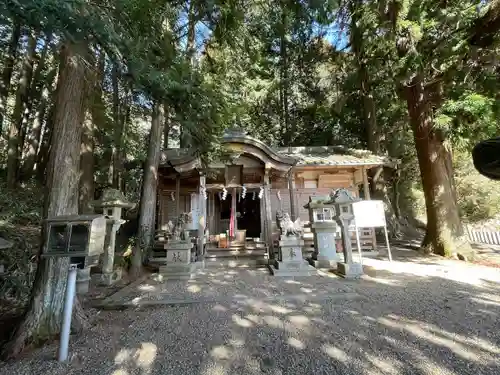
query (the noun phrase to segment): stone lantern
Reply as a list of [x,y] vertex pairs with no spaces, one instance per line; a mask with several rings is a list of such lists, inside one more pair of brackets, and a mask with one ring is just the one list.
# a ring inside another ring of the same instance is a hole
[[104,252],[101,259],[101,268],[100,283],[104,285],[111,285],[115,282],[121,279],[121,270],[114,270],[114,262],[115,250],[116,234],[121,225],[126,222],[121,217],[123,208],[134,208],[136,204],[128,202],[124,196],[119,190],[113,189],[107,189],[103,191],[101,199],[90,204],[94,207],[102,209],[107,218],[106,238],[105,239]]
[[338,272],[342,277],[349,278],[359,278],[363,273],[362,264],[353,261],[352,244],[351,236],[349,232],[349,228],[355,218],[352,212],[352,204],[360,200],[356,198],[346,189],[342,188],[331,193],[330,200],[334,205],[335,209],[335,215],[334,217],[341,229],[341,235],[344,258],[344,262],[338,262]]
[[303,207],[308,209],[312,231],[314,235],[314,243],[315,249],[310,262],[315,268],[336,268],[339,260],[336,250],[336,240],[337,224],[334,218],[335,210],[333,202],[331,202],[330,197],[310,197],[308,203]]

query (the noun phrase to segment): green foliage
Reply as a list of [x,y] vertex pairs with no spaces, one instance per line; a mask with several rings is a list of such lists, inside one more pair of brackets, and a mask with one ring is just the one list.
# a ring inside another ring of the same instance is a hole
[[0,236],[13,243],[13,247],[9,249],[0,251],[0,263],[4,264],[6,273],[0,276],[0,299],[8,299],[13,298],[18,301],[25,302],[29,295],[30,288],[34,278],[35,267],[34,258],[39,249],[40,228],[42,212],[43,191],[35,182],[29,182],[16,191],[9,191],[4,183],[0,184],[0,221]]
[[455,176],[459,207],[460,207],[462,216],[466,221],[471,222],[485,221],[494,217],[500,212],[500,190],[497,182],[480,175],[475,169],[471,160],[471,155],[467,152],[457,152],[454,157],[455,169]]

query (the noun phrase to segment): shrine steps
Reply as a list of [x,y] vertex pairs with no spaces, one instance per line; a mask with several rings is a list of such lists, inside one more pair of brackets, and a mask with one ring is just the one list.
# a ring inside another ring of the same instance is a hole
[[252,245],[247,243],[246,246],[231,246],[227,248],[207,247],[205,255],[205,267],[230,268],[253,268],[266,267],[268,263],[267,247]]

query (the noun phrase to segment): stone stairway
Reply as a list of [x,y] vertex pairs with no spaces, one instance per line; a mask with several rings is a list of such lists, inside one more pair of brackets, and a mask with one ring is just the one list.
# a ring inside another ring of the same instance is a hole
[[268,263],[267,247],[263,241],[246,241],[244,245],[230,246],[227,248],[219,248],[213,245],[207,245],[205,256],[205,266],[208,267],[231,268],[255,268],[266,267]]

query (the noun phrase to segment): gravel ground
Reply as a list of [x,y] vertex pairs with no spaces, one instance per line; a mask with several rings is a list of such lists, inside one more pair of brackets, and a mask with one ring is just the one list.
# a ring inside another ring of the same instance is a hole
[[[497,269],[432,258],[406,258],[396,252],[395,259],[402,259],[391,264],[377,259],[365,260],[367,276],[358,281],[348,281],[326,276],[293,280],[284,280],[244,271],[224,279],[224,273],[217,273],[213,280],[229,280],[227,284],[220,285],[206,280],[184,285],[184,292],[192,285],[198,285],[200,302],[181,305],[97,312],[93,328],[83,336],[72,338],[70,363],[63,364],[53,361],[58,345],[53,344],[29,353],[18,361],[0,365],[1,374],[157,375],[296,374],[457,374],[500,374],[500,273]],[[169,298],[182,295],[182,290],[170,291],[157,285],[157,295],[167,294]],[[203,291],[206,287],[216,301],[203,301]],[[269,290],[275,290],[280,296],[269,295]]]

